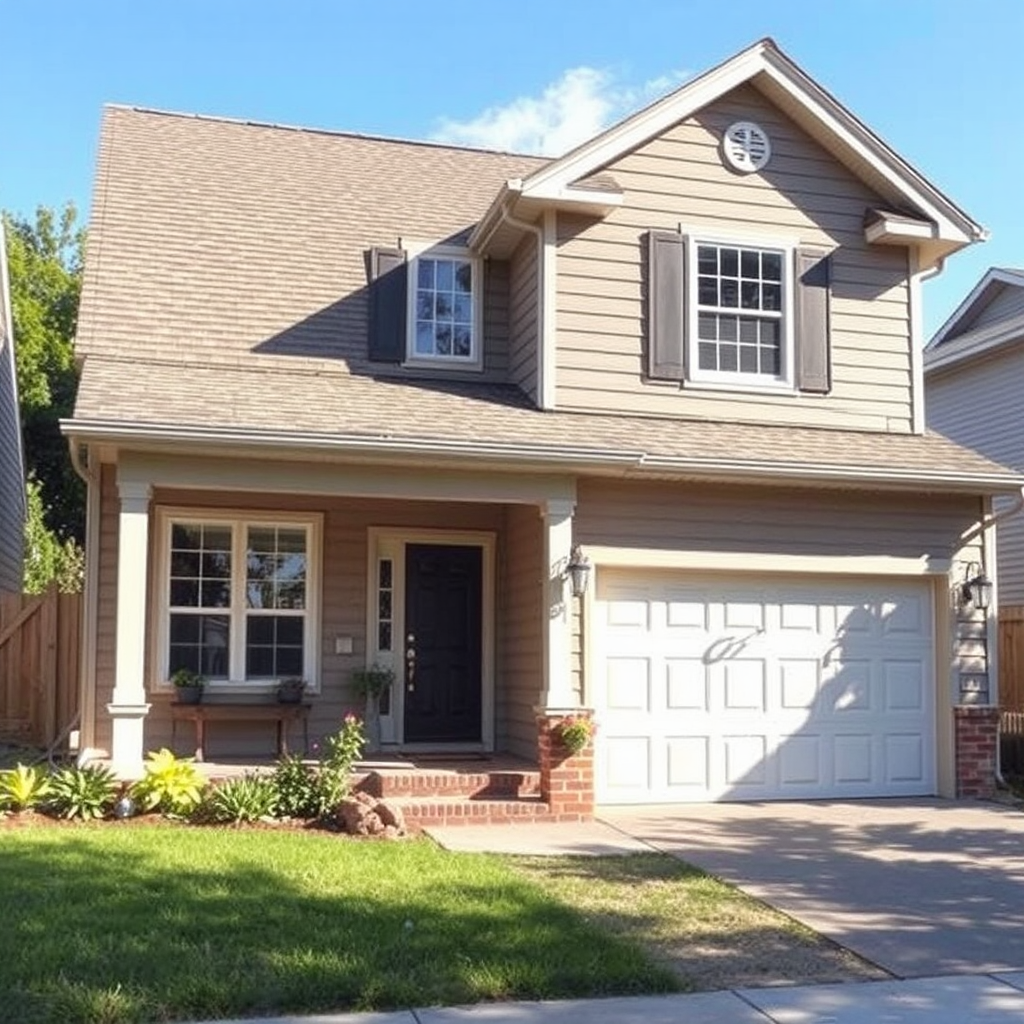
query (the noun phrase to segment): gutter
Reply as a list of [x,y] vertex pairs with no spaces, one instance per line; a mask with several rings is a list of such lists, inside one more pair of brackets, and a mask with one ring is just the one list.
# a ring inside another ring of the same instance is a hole
[[385,457],[429,456],[477,462],[498,460],[541,467],[581,471],[588,469],[617,468],[625,474],[669,473],[746,480],[763,480],[769,477],[782,482],[788,479],[826,482],[904,485],[929,485],[970,492],[1004,494],[1022,490],[1024,477],[906,469],[896,474],[887,468],[799,462],[764,462],[747,459],[649,455],[646,451],[576,446],[550,446],[504,442],[405,438],[386,435],[347,435],[299,433],[161,424],[144,425],[114,421],[61,420],[61,429],[67,436],[88,441],[150,445],[163,443],[179,449],[183,443],[219,444],[231,447],[279,448],[294,451],[332,451],[340,454]]

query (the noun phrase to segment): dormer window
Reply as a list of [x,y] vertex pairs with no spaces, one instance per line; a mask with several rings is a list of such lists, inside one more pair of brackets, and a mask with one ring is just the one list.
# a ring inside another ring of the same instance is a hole
[[475,369],[481,365],[481,331],[480,262],[469,255],[468,250],[436,245],[410,255],[407,328],[408,332],[406,364],[460,365]]

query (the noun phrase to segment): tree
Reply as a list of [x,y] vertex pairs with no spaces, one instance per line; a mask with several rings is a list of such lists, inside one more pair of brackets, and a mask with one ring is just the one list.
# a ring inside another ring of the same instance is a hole
[[73,350],[81,285],[84,230],[76,225],[76,209],[70,202],[58,213],[46,207],[38,207],[34,222],[4,212],[16,359],[27,474],[38,483],[38,498],[45,525],[61,548],[69,539],[80,545],[84,535],[84,487],[70,463],[67,444],[59,429],[59,420],[72,414],[77,384]]
[[40,482],[30,479],[27,484],[27,514],[25,542],[24,591],[30,594],[41,594],[54,584],[61,593],[76,593],[82,590],[84,579],[84,552],[72,537],[61,542],[44,522],[44,507]]

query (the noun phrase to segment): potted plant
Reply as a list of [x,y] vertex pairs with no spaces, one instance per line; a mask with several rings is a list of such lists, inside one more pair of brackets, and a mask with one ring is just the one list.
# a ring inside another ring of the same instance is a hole
[[182,704],[197,704],[201,702],[205,684],[205,678],[200,674],[188,668],[179,668],[172,675],[170,681],[175,688],[177,703]]
[[306,686],[306,681],[299,677],[288,677],[279,681],[277,688],[277,699],[279,703],[292,704],[296,704],[301,703]]
[[381,744],[380,701],[383,694],[394,684],[395,676],[392,669],[375,663],[371,666],[354,670],[351,677],[356,694],[365,699],[366,705],[365,721],[367,738],[367,745],[370,750],[379,750]]
[[558,735],[563,746],[572,757],[579,754],[586,748],[593,738],[596,728],[595,724],[591,718],[578,715],[569,715],[562,719],[558,727]]

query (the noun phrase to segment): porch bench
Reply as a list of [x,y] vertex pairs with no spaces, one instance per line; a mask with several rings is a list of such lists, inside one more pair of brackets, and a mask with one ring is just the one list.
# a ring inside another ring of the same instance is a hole
[[196,704],[171,703],[172,729],[172,746],[175,746],[178,722],[183,721],[194,723],[195,735],[195,759],[201,763],[205,758],[206,722],[229,721],[233,722],[256,721],[277,722],[277,757],[288,756],[288,728],[293,721],[301,721],[303,726],[303,750],[308,753],[308,716],[312,705],[308,703],[281,703],[275,700],[242,700],[230,698],[211,698]]

